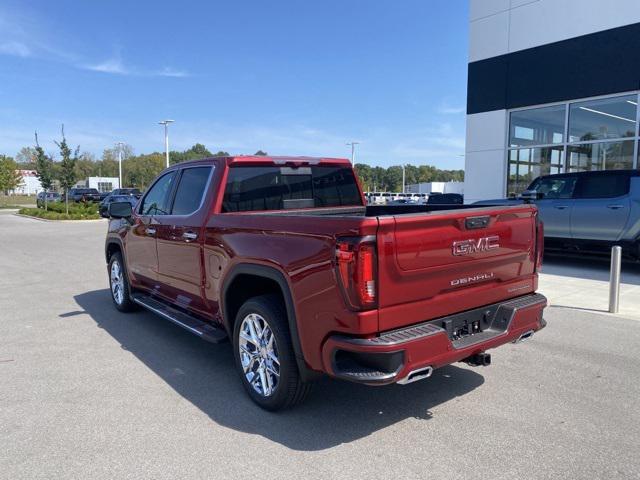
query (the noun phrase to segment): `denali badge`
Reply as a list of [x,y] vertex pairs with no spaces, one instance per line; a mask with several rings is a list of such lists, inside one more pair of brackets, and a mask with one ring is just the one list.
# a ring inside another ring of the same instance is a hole
[[473,276],[456,279],[450,282],[451,286],[458,286],[465,285],[491,279],[494,277],[494,272],[486,273],[478,274]]
[[454,242],[452,246],[452,252],[454,256],[460,256],[469,255],[474,253],[487,251],[499,248],[499,236],[491,236],[489,237],[484,237],[477,239],[472,239]]

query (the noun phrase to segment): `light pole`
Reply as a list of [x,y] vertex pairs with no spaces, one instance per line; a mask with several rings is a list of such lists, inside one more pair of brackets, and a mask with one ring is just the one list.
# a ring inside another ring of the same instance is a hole
[[406,193],[405,190],[405,166],[406,165],[402,164],[402,193]]
[[119,187],[117,188],[123,188],[122,177],[122,148],[124,144],[123,142],[118,142],[115,144],[118,149],[118,156],[119,176]]
[[174,120],[167,119],[162,121],[158,122],[159,124],[164,125],[165,139],[166,164],[167,169],[169,166],[169,147],[168,130],[168,126],[169,124],[174,122]]
[[346,144],[347,146],[351,146],[351,161],[352,165],[354,165],[355,155],[355,146],[360,144],[360,142],[347,142]]

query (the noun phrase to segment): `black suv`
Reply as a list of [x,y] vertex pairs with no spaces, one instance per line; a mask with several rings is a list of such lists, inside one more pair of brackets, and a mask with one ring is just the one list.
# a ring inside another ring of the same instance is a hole
[[[100,202],[100,194],[98,190],[94,188],[71,188],[68,192],[68,200],[74,202]],[[65,196],[62,200],[66,200]]]

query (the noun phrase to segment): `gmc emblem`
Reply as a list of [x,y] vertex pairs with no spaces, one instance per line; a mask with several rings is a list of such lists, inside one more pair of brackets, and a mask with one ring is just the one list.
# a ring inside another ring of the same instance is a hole
[[457,241],[452,244],[452,252],[454,256],[463,256],[473,254],[479,252],[485,252],[499,248],[499,236],[491,236],[489,237],[484,237],[477,239],[473,239]]

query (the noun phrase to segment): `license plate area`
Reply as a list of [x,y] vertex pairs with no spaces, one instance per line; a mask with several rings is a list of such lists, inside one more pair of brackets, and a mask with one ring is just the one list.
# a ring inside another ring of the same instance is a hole
[[429,323],[441,328],[446,332],[448,337],[455,348],[462,348],[488,339],[501,334],[506,330],[509,324],[511,316],[511,310],[503,308],[498,304],[468,311],[431,321]]

